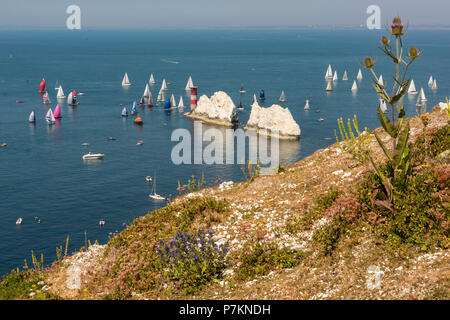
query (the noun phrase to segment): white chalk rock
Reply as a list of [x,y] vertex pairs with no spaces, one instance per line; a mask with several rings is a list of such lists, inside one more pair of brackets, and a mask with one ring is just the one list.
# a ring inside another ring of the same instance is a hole
[[439,106],[441,110],[446,110],[444,109],[448,108],[448,104],[444,102],[440,102],[439,105]]
[[213,120],[217,120],[225,122],[232,123],[237,122],[237,118],[236,107],[234,103],[230,97],[226,93],[222,91],[214,92],[214,95],[209,98],[205,95],[202,95],[198,101],[196,108],[191,112],[194,115],[202,116]]
[[300,126],[297,124],[288,108],[284,108],[275,104],[267,108],[260,107],[257,102],[253,102],[250,117],[246,127],[253,128],[257,130],[264,129],[268,130],[273,135],[272,131],[278,131],[281,138],[299,138],[301,131]]

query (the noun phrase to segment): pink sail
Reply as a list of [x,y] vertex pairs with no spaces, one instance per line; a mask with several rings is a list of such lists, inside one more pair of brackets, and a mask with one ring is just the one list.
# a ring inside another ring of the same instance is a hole
[[56,108],[55,106],[54,117],[57,118],[62,118],[62,117],[59,104],[57,104]]

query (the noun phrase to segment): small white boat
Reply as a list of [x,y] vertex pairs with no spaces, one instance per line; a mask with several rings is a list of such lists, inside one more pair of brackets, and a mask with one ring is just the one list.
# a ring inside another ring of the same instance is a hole
[[149,81],[150,84],[152,85],[156,83],[155,79],[154,78],[153,74],[151,74]]
[[142,146],[143,145],[143,141],[141,140],[140,140],[135,144],[138,146]]
[[162,196],[157,194],[156,191],[156,174],[155,176],[155,180],[153,184],[153,189],[151,194],[149,194],[149,197],[154,200],[164,200],[166,199]]
[[329,65],[326,72],[325,77],[325,79],[329,79],[333,78],[333,74],[331,65]]
[[180,96],[179,105],[178,103],[178,108],[184,108],[184,104],[182,96]]
[[321,122],[325,121],[324,120],[323,118],[320,118],[316,121]]
[[127,87],[131,85],[127,72],[125,72],[125,74],[123,78],[122,85],[123,87]]
[[415,86],[414,80],[412,79],[409,86],[408,90],[408,94],[414,95],[418,93]]
[[384,86],[383,76],[381,74],[378,80],[378,84],[381,86]]
[[432,90],[437,90],[437,83],[435,78],[433,81],[433,83],[431,87]]
[[164,77],[162,84],[161,90],[163,91],[167,91],[167,84],[165,79]]
[[306,99],[306,103],[304,109],[305,110],[309,110],[310,108],[309,102],[311,101],[307,100]]
[[16,221],[16,225],[21,225],[22,223],[22,218],[18,218]]
[[284,90],[282,90],[279,101],[282,102],[286,102],[287,100],[285,95]]
[[433,84],[433,78],[431,75],[428,82],[428,86],[431,87]]
[[427,99],[425,95],[424,90],[422,87],[420,91],[420,95],[419,97],[422,102],[428,101],[427,100]]
[[105,225],[105,221],[104,220],[100,220],[99,222],[99,226],[103,227]]
[[356,92],[358,88],[357,85],[356,81],[354,81],[352,86],[351,91]]
[[336,69],[333,76],[333,81],[338,81],[338,77]]
[[363,78],[361,69],[359,69],[357,76],[357,80],[362,80],[362,78]]
[[194,87],[193,81],[190,75],[187,82],[187,83],[185,87],[186,92],[187,91],[190,91],[191,88]]
[[95,154],[90,152],[87,154],[82,156],[82,159],[85,160],[91,160],[102,159],[104,158],[104,154],[99,153]]
[[349,80],[348,79],[347,72],[345,69],[344,74],[342,80],[345,81]]
[[331,82],[328,82],[326,89],[327,92],[329,92],[333,90],[332,87]]
[[246,89],[245,89],[243,84],[241,84],[240,92],[241,94],[246,93]]
[[150,183],[148,182],[152,182],[152,180],[151,176],[148,176],[145,178],[146,182]]
[[66,98],[66,95],[65,97],[64,92],[61,85],[60,85],[58,89],[57,98],[57,99],[61,99]]

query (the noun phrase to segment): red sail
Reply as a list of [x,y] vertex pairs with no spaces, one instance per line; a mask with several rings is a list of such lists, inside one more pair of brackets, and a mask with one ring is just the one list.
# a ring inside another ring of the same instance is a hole
[[76,97],[76,91],[74,90],[72,94],[73,94],[73,97]]
[[44,92],[46,87],[45,79],[42,79],[41,84],[40,82],[39,90],[40,92]]

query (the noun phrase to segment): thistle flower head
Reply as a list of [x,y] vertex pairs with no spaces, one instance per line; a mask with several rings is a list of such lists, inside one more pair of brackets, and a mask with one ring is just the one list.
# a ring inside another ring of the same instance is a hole
[[417,58],[420,54],[417,49],[418,48],[416,48],[413,46],[412,45],[409,49],[409,57],[412,58]]
[[404,34],[403,29],[403,25],[401,20],[400,17],[396,16],[393,20],[391,26],[391,34],[397,37],[402,35]]
[[364,60],[364,64],[365,68],[367,68],[371,69],[375,64],[375,63],[370,57],[366,57]]

